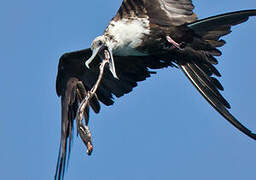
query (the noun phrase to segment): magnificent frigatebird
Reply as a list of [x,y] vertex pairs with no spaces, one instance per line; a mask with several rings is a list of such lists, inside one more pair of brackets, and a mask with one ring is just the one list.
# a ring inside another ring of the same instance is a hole
[[[215,57],[221,55],[219,48],[226,43],[220,38],[230,33],[232,26],[245,22],[251,16],[256,16],[256,10],[247,10],[223,14],[199,20],[193,11],[194,7],[191,0],[124,0],[116,15],[110,22],[102,36],[97,37],[93,42],[91,48],[65,54],[61,56],[59,63],[56,84],[57,95],[61,97],[62,116],[61,135],[61,140],[58,161],[56,170],[55,179],[63,179],[68,150],[68,157],[70,153],[73,127],[79,105],[93,87],[97,80],[100,72],[98,65],[103,59],[109,61],[109,68],[105,68],[101,81],[93,96],[89,100],[89,104],[96,114],[100,112],[100,102],[108,106],[114,104],[113,96],[120,97],[127,93],[131,92],[133,88],[137,86],[137,82],[142,81],[154,74],[150,69],[158,69],[170,66],[180,68],[186,76],[209,103],[227,120],[243,133],[255,140],[256,140],[256,135],[244,126],[228,111],[230,105],[219,92],[223,90],[222,84],[215,78],[221,76],[215,66],[218,63]],[[88,124],[89,117],[89,108],[87,105],[84,110],[85,119]]]

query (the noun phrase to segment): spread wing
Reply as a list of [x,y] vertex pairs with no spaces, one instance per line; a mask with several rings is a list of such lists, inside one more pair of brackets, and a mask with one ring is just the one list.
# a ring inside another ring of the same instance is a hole
[[237,128],[244,133],[256,141],[256,134],[253,133],[239,122],[228,110],[230,107],[229,103],[226,101],[220,93],[219,90],[224,90],[220,83],[213,75],[219,77],[221,76],[217,69],[213,65],[218,63],[214,56],[220,56],[221,52],[216,48],[224,45],[225,41],[220,39],[221,37],[230,33],[231,31],[231,27],[241,23],[247,21],[250,16],[256,16],[256,10],[248,10],[244,11],[241,11],[229,13],[203,19],[188,25],[196,33],[206,42],[201,43],[196,40],[190,45],[192,47],[183,61],[178,64],[180,68],[206,100],[226,119]]
[[[85,61],[90,57],[92,52],[89,48],[84,50],[64,54],[59,60],[58,71],[56,82],[56,87],[57,95],[61,97],[62,114],[61,129],[61,139],[58,160],[55,177],[57,180],[63,179],[65,169],[66,159],[68,159],[70,153],[73,131],[73,124],[79,104],[85,96],[87,91],[90,90],[95,83],[98,77],[99,69],[97,64],[101,61],[96,57],[92,64],[90,69],[86,68]],[[90,106],[97,114],[100,110],[100,102],[108,106],[114,104],[113,96],[120,97],[127,93],[131,92],[133,88],[137,86],[137,82],[142,81],[156,73],[151,71],[147,68],[153,69],[157,69],[173,65],[169,62],[160,61],[160,59],[152,57],[114,57],[117,72],[119,80],[113,77],[110,71],[106,68],[103,78],[94,98],[90,100]],[[89,119],[89,109],[87,107],[84,114],[87,122]]]
[[154,24],[157,24],[165,26],[178,26],[184,24],[193,22],[197,20],[197,16],[196,15],[193,11],[194,7],[191,0],[123,0],[122,4],[113,20],[117,20],[123,18],[139,17],[143,18],[144,17],[149,18],[150,22]]
[[[127,93],[131,92],[133,88],[137,86],[137,82],[142,81],[151,76],[154,72],[149,71],[149,68],[155,69],[172,66],[171,60],[177,63],[181,69],[207,101],[225,118],[241,131],[250,137],[256,140],[256,134],[253,133],[240,123],[228,110],[230,107],[229,103],[223,98],[219,91],[223,89],[222,84],[212,75],[219,76],[221,75],[213,65],[218,63],[214,56],[220,56],[221,52],[216,48],[224,45],[226,41],[220,40],[221,37],[231,32],[231,26],[244,22],[251,16],[256,15],[256,10],[243,11],[225,14],[197,21],[187,25],[198,35],[191,44],[187,44],[191,49],[175,59],[175,54],[169,54],[161,55],[161,58],[152,56],[144,57],[114,57],[117,72],[119,80],[114,78],[109,70],[106,69],[100,86],[96,92],[97,96],[90,100],[90,106],[97,114],[100,110],[100,102],[106,105],[113,105],[113,96],[120,97]],[[87,49],[79,51],[65,54],[60,58],[56,83],[57,96],[61,96],[62,116],[61,141],[55,179],[63,179],[65,168],[66,160],[69,155],[71,148],[73,125],[73,121],[75,118],[79,102],[84,98],[87,91],[90,90],[96,81],[99,71],[97,64],[101,61],[96,58],[93,62],[91,69],[87,69],[84,63],[91,55],[91,49]],[[140,0],[124,0],[122,6],[123,10],[119,10],[119,16],[124,16],[128,14],[135,14],[139,12],[132,9],[143,11],[143,6],[146,5],[148,12],[154,14],[153,6],[158,3],[163,6],[156,6],[156,8],[161,8],[159,14],[163,13],[162,23],[169,24],[168,20],[165,20],[169,13],[173,15],[174,22],[178,24],[186,23],[190,22],[190,16],[194,16],[192,12],[193,7],[190,0],[150,0],[146,1]],[[89,107],[85,111],[85,118],[88,122],[89,116]],[[152,7],[147,7],[150,6],[149,2],[153,3]],[[152,14],[151,18],[155,18]]]

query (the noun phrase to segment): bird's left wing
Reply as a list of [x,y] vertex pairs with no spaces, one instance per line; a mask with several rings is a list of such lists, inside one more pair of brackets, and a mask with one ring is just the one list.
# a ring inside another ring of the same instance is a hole
[[[61,125],[61,139],[58,160],[56,170],[55,179],[63,179],[66,161],[70,153],[73,128],[73,122],[76,117],[76,113],[80,102],[85,97],[87,92],[92,88],[98,78],[99,70],[98,64],[100,60],[97,56],[89,69],[85,66],[85,61],[90,57],[92,52],[89,48],[84,50],[64,54],[59,60],[58,71],[56,82],[56,87],[57,95],[61,97],[62,118]],[[148,77],[155,73],[149,70],[148,68],[153,69],[157,69],[173,65],[169,62],[164,62],[157,58],[151,57],[115,57],[116,68],[119,79],[114,78],[108,68],[106,68],[103,78],[95,96],[90,101],[91,108],[97,113],[100,111],[100,102],[108,106],[114,104],[113,96],[120,97],[127,93],[131,92],[133,88],[137,86],[137,82],[145,80]],[[89,121],[89,108],[85,108],[85,120]]]
[[177,26],[193,22],[197,20],[197,17],[195,13],[193,13],[194,5],[193,5],[191,0],[123,0],[123,1],[114,19],[131,18],[137,17],[140,18],[149,18],[149,19],[151,23],[160,25],[165,26]]

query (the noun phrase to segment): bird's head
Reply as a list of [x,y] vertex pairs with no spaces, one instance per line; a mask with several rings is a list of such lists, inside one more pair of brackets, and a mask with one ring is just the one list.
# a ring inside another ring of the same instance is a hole
[[109,52],[107,45],[107,41],[105,36],[103,35],[101,36],[99,36],[94,39],[91,45],[92,54],[90,58],[85,62],[87,63],[85,63],[88,68],[89,68],[89,65],[98,54],[101,54],[99,53],[103,51],[101,50],[107,49]]
[[91,46],[91,50],[93,51],[98,49],[98,51],[104,46],[106,46],[107,42],[107,38],[103,35],[101,36],[99,36],[94,39]]
[[103,50],[107,50],[109,54],[110,59],[109,60],[109,66],[110,70],[112,73],[114,77],[118,79],[117,75],[116,75],[114,63],[112,51],[109,45],[110,45],[109,40],[107,36],[101,35],[103,36],[99,36],[94,39],[91,46],[92,54],[90,58],[85,62],[86,65],[89,69],[89,65],[94,58],[99,54],[100,58],[104,59],[106,58],[101,56]]

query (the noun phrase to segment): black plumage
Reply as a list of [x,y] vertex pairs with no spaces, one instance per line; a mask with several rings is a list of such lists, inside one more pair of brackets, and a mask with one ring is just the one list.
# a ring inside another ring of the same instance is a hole
[[[167,43],[162,39],[160,43],[149,48],[157,50],[145,56],[118,56],[114,55],[116,72],[119,79],[114,78],[109,69],[106,69],[101,83],[94,97],[90,101],[90,107],[98,114],[100,110],[100,102],[108,106],[114,104],[114,96],[118,98],[132,91],[138,84],[138,82],[142,81],[156,73],[150,69],[159,69],[167,67],[179,67],[202,95],[220,114],[238,129],[256,141],[256,134],[253,133],[244,126],[228,111],[230,104],[219,92],[225,90],[216,77],[222,76],[215,67],[218,63],[216,56],[221,56],[221,51],[217,49],[227,43],[220,38],[230,33],[232,26],[239,24],[248,20],[249,16],[256,16],[256,10],[248,10],[229,13],[198,20],[196,16],[192,11],[194,7],[190,0],[167,0],[161,1],[165,6],[165,11],[160,5],[160,0],[152,0],[148,1],[142,0],[124,0],[117,14],[112,20],[117,21],[123,18],[132,17],[143,17],[148,16],[150,20],[150,26],[153,34],[159,28],[162,34],[167,33],[171,35],[177,42],[185,44],[183,49],[161,50],[162,42]],[[85,61],[90,58],[92,52],[89,48],[83,50],[64,54],[60,59],[58,69],[56,84],[57,95],[61,96],[62,114],[61,143],[55,178],[56,179],[63,179],[68,149],[68,157],[70,152],[72,138],[73,124],[79,104],[86,95],[87,91],[91,89],[98,78],[99,70],[97,64],[102,60],[97,56],[89,69],[85,65]],[[148,39],[159,36],[152,35],[151,37],[145,36],[144,47],[154,41]],[[89,108],[85,108],[85,117],[87,124],[89,120]],[[154,4],[156,9],[151,5]]]

